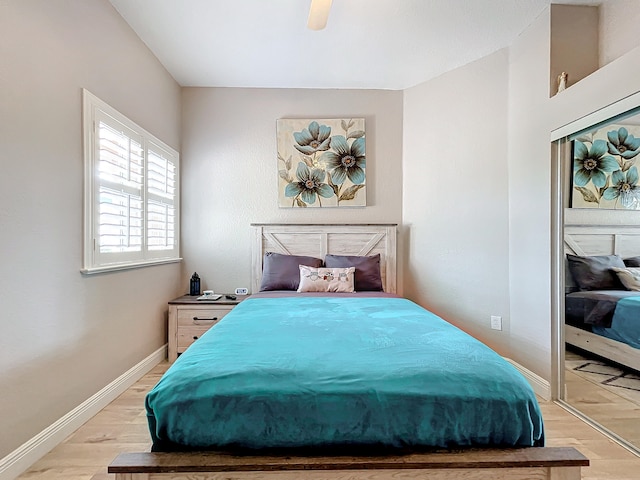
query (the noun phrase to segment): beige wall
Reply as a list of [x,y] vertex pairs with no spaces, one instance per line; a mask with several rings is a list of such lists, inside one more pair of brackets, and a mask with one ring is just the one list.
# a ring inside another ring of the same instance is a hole
[[551,185],[549,107],[550,100],[548,91],[550,22],[548,9],[517,40],[509,49],[509,118],[508,129],[505,135],[508,143],[509,187],[509,279],[511,327],[510,338],[510,356],[522,365],[546,379],[551,380],[551,270],[550,231]]
[[[405,237],[405,293],[410,298],[488,343],[502,353],[507,353],[509,331],[508,274],[508,201],[507,128],[508,54],[503,50],[410,89],[404,91],[403,227],[408,233]],[[503,316],[503,332],[489,329],[491,315]]]
[[[549,58],[550,18],[548,9],[508,48],[508,62],[502,51],[405,91],[404,101],[403,210],[404,228],[409,231],[405,255],[405,291],[407,295],[478,337],[500,352],[547,380],[551,379],[551,181],[550,134],[553,130],[639,90],[640,48],[632,49],[625,43],[625,54],[553,98],[549,98]],[[503,315],[503,332],[490,331],[491,314]],[[615,40],[609,35],[608,49],[615,49]],[[627,13],[632,16],[640,9],[637,5]]]
[[[599,8],[595,6],[570,5],[552,4],[550,8],[550,84],[549,96],[555,95],[558,90],[558,77],[564,72],[568,74],[566,86],[574,84],[598,69],[599,65]],[[545,20],[549,15],[544,15]]]
[[[636,0],[603,0],[599,6],[587,6],[554,4],[550,5],[551,17],[551,66],[550,70],[551,96],[557,92],[557,77],[563,70],[569,74],[568,84],[573,85],[598,69],[621,57],[638,46],[636,27],[640,21],[640,2]],[[546,14],[543,18],[550,18]]]
[[[402,206],[402,92],[367,90],[332,90],[185,88],[183,92],[182,207],[182,236],[185,267],[183,282],[185,289],[187,277],[195,270],[201,275],[204,287],[221,292],[232,291],[237,287],[249,287],[251,243],[250,224],[275,222],[298,223],[400,223]],[[364,116],[367,136],[367,208],[279,208],[277,202],[276,118],[347,118]]]
[[638,46],[638,37],[637,33],[640,22],[640,2],[637,0],[609,0],[602,3],[599,8],[600,12],[599,27],[600,32],[599,59],[599,64],[603,66],[621,57]]
[[0,5],[0,146],[1,173],[0,178],[0,251],[2,255],[0,282],[0,392],[0,459],[115,379],[166,342],[165,312],[167,300],[179,293],[179,264],[85,277],[81,275],[83,224],[83,168],[81,122],[81,87],[86,88],[173,147],[180,148],[180,88],[106,0],[8,0]]

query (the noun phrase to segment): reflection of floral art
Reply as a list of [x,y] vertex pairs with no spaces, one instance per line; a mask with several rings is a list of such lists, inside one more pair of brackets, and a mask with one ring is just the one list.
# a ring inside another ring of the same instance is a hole
[[280,207],[319,207],[366,206],[366,169],[364,117],[354,119],[332,119],[318,120],[296,119],[278,119],[277,124],[277,139],[279,188],[278,199]]
[[640,150],[640,139],[632,134],[631,129],[637,136],[640,132],[640,127],[609,125],[601,129],[578,136],[573,143],[573,179],[572,208],[632,209],[640,211],[640,190],[638,169],[635,163]]

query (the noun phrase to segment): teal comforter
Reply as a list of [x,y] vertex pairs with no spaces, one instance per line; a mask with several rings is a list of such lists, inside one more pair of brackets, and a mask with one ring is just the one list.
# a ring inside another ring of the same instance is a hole
[[316,448],[362,446],[407,448],[481,446],[534,446],[543,444],[543,421],[533,390],[519,372],[491,349],[433,314],[404,298],[289,297],[245,300],[183,353],[146,397],[147,414],[155,451],[179,448],[256,449],[310,447]]
[[622,298],[617,301],[610,328],[598,326],[592,326],[592,332],[624,343],[636,348],[640,349],[640,318],[640,295],[631,297]]

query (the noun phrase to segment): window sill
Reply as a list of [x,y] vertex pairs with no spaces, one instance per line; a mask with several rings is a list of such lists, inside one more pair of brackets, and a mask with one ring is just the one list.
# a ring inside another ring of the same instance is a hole
[[117,264],[98,267],[84,268],[79,271],[84,275],[89,275],[135,269],[151,266],[161,265],[173,263],[178,263],[182,261],[181,257],[176,258],[158,259],[141,262],[122,264]]

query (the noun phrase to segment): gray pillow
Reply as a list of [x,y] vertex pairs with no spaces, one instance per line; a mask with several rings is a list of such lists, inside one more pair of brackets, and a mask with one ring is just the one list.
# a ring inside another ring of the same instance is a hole
[[260,291],[285,290],[297,290],[300,282],[300,274],[299,265],[303,265],[313,267],[322,267],[323,261],[317,258],[304,256],[285,255],[272,252],[266,252],[263,261],[263,270]]
[[624,264],[628,267],[640,267],[640,256],[635,256],[637,257],[633,257],[624,259]]
[[354,256],[326,255],[325,260],[325,266],[328,268],[338,268],[355,267],[355,291],[383,291],[383,287],[380,270],[380,253],[372,256]]
[[567,254],[568,265],[570,272],[579,288],[584,291],[593,290],[607,290],[624,289],[616,274],[611,269],[612,267],[625,268],[623,260],[617,255],[591,256],[578,256]]

